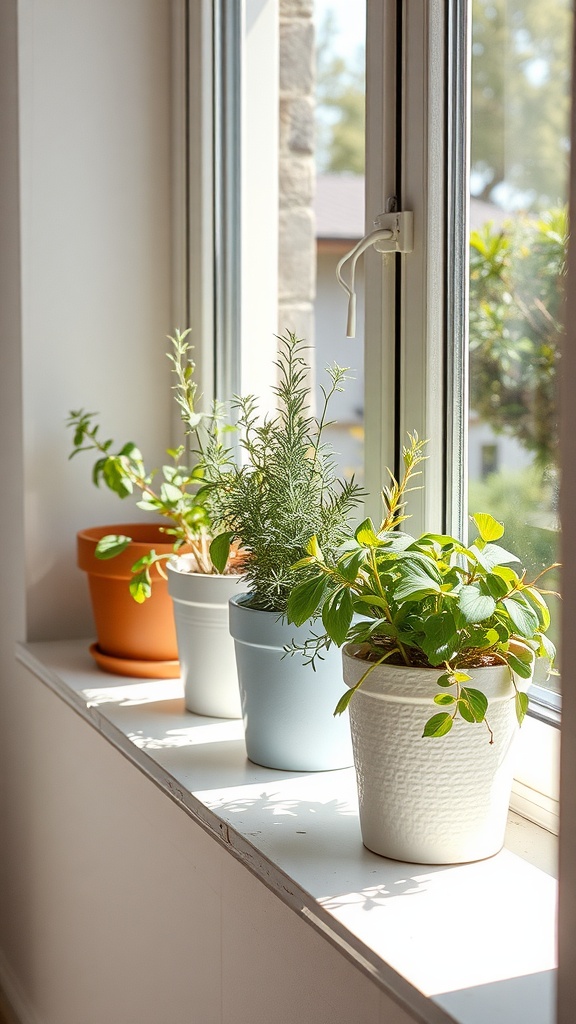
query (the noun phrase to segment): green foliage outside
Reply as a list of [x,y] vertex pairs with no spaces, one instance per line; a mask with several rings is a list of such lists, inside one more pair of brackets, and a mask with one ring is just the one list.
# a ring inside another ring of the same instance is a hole
[[472,0],[472,71],[471,75],[472,109],[471,166],[475,186],[472,191],[481,199],[494,202],[504,186],[505,197],[513,200],[513,205],[537,210],[565,202],[568,175],[571,45],[573,9],[570,0]]
[[558,411],[557,378],[563,332],[562,314],[567,234],[567,219],[565,210],[553,209],[538,217],[517,217],[498,229],[491,223],[472,233],[470,243],[470,405],[496,433],[506,431],[514,436],[526,450],[532,452],[541,470],[552,471],[558,462]]
[[336,28],[332,14],[328,13],[318,29],[317,42],[317,71],[316,94],[317,120],[316,160],[318,173],[341,173],[364,174],[365,164],[364,140],[365,98],[364,71],[364,53],[360,51],[347,60],[334,53],[333,45]]
[[[569,0],[472,0],[472,67],[471,76],[472,110],[471,165],[473,194],[485,201],[537,210],[564,203],[568,176],[572,5]],[[344,59],[334,51],[336,28],[333,16],[327,15],[317,31],[317,163],[319,172],[364,174],[364,124],[365,96],[363,51]]]

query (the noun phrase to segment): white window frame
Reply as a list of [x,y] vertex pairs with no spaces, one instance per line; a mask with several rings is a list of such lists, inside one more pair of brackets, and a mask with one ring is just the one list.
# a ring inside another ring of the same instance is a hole
[[[414,211],[414,250],[406,255],[382,256],[370,249],[366,257],[365,315],[366,415],[366,475],[370,514],[377,520],[381,510],[377,499],[388,467],[398,467],[400,447],[411,430],[430,440],[421,489],[410,494],[411,531],[445,530],[464,537],[467,524],[466,493],[467,454],[466,429],[468,406],[467,356],[468,220],[467,178],[469,155],[467,116],[469,105],[468,59],[470,36],[469,6],[462,0],[429,0],[428,4],[400,0],[367,0],[366,90],[367,94],[366,149],[366,232],[372,230],[375,217],[385,211],[390,195],[397,197],[399,209]],[[521,756],[511,807],[552,831],[558,832],[558,774],[559,752],[558,714],[540,704],[521,734]]]
[[225,0],[176,0],[173,7],[174,93],[174,166],[175,308],[176,322],[191,327],[199,387],[206,401],[251,393],[261,396],[263,409],[272,408],[273,367],[258,339],[273,339],[278,327],[278,241],[279,27],[277,0],[239,0],[232,5]]

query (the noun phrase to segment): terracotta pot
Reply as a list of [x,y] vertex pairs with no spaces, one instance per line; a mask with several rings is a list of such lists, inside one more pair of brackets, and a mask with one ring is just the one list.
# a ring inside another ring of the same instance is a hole
[[[94,527],[77,533],[77,565],[87,573],[97,636],[97,660],[102,667],[121,674],[139,675],[127,664],[132,660],[163,663],[157,674],[167,677],[179,675],[177,644],[172,605],[166,580],[152,569],[152,596],[141,604],[134,601],[129,590],[132,565],[152,548],[159,553],[171,554],[174,546],[156,524],[135,523]],[[109,534],[124,534],[132,538],[132,542],[122,554],[107,560],[98,559],[94,552],[99,539]],[[127,662],[126,671],[122,671],[122,660]]]

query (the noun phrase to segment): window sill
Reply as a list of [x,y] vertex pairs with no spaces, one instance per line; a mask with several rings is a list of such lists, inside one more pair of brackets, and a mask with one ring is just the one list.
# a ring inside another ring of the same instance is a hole
[[359,832],[354,770],[306,774],[271,771],[246,760],[241,722],[199,718],[184,711],[181,680],[136,680],[105,674],[94,667],[84,640],[19,645],[18,659],[135,764],[262,882],[420,1021],[467,1024],[552,1024],[554,1019],[555,963],[555,836],[513,813],[510,817],[505,850],[492,859],[474,864],[446,867],[407,865],[377,857],[362,846]]

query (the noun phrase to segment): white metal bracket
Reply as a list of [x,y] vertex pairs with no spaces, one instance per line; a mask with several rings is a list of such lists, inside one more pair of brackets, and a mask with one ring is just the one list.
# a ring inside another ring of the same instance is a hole
[[[356,295],[354,286],[355,278],[355,267],[358,258],[366,249],[373,245],[379,253],[407,253],[413,251],[413,211],[394,211],[379,215],[374,221],[375,229],[359,241],[354,248],[343,257],[338,264],[336,274],[338,281],[347,293],[349,298],[346,337],[355,337],[356,307]],[[341,272],[344,264],[351,260],[350,280],[348,284],[344,279]]]
[[382,213],[374,220],[375,228],[380,230],[385,229],[389,230],[392,235],[388,238],[375,239],[374,248],[380,253],[396,252],[408,253],[413,251],[413,211]]

